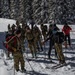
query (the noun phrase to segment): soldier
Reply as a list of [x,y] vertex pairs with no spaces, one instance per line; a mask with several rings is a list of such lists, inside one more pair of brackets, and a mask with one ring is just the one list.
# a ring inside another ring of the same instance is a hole
[[60,64],[64,64],[65,62],[65,58],[62,51],[62,43],[64,40],[64,36],[63,32],[58,32],[54,35],[56,36],[53,36],[54,41],[54,45],[57,53],[59,62]]
[[14,66],[17,72],[18,70],[19,72],[19,62],[21,64],[21,68],[22,72],[25,72],[26,71],[24,67],[25,66],[24,61],[23,55],[21,47],[21,41],[20,37],[21,35],[21,31],[19,30],[17,30],[15,34],[15,36],[14,36],[7,42],[5,43],[8,44],[10,48],[14,51]]
[[[10,58],[10,54],[11,52],[13,56],[13,51],[10,47],[9,49],[9,46],[4,44],[4,46],[5,46],[7,50],[6,53],[8,58]],[[10,30],[6,33],[5,40],[8,41],[9,41],[10,38],[14,36],[15,35],[13,35],[11,30]]]
[[31,51],[33,59],[35,57],[36,59],[36,47],[35,38],[34,38],[32,30],[27,26],[26,29],[26,37],[28,41],[28,45]]
[[[41,43],[41,39],[42,35],[41,37],[41,32],[37,26],[36,25],[33,29],[33,34],[35,38],[36,45],[38,50],[39,51],[43,51],[43,48]],[[41,48],[41,50],[39,49]],[[36,34],[36,35],[35,36],[35,34]],[[39,47],[40,45],[40,48]]]
[[[71,43],[70,32],[72,29],[66,22],[65,25],[63,27],[62,31],[63,31],[65,36],[65,40],[64,45],[65,43],[65,48],[67,48],[67,41],[68,41],[69,47],[71,47]],[[67,40],[67,39],[68,39],[68,40]]]
[[[8,27],[8,31],[6,33],[5,40],[8,41],[9,41],[10,38],[14,36],[14,31],[15,33],[14,27],[14,23],[11,28],[9,23]],[[7,50],[6,54],[7,52],[7,57],[10,58],[10,54],[11,52],[13,56],[13,51],[10,47],[9,49],[9,46],[4,44]]]
[[24,43],[25,39],[25,28],[26,24],[25,26],[24,22],[22,22],[22,26],[21,31],[22,31],[21,38],[22,43],[21,41],[22,46],[22,50],[25,51],[25,47]]
[[[47,40],[50,40],[49,45],[48,58],[51,59],[50,55],[51,57],[51,51],[54,45],[54,41],[53,38],[51,38]],[[52,36],[53,26],[54,25],[50,25],[49,28],[49,32],[48,30],[47,36],[50,37]]]
[[[16,21],[16,26],[17,24],[16,30],[20,30],[21,32],[21,42],[22,50],[25,51],[24,41],[25,39],[25,25],[23,21],[21,21],[23,22],[19,24],[19,21]],[[21,26],[22,24],[22,28]]]
[[[64,41],[62,41],[64,37],[65,36],[61,34],[64,34],[62,32],[58,32],[56,27],[53,27],[53,30],[50,32],[48,33],[51,33],[49,37],[43,42],[43,44],[48,40],[50,39],[52,42],[50,42],[50,44],[53,43],[52,46],[54,45],[55,48],[57,53],[59,62],[60,64],[64,64],[65,63],[65,59],[62,51],[62,42]],[[52,48],[51,47],[51,49],[52,49]]]

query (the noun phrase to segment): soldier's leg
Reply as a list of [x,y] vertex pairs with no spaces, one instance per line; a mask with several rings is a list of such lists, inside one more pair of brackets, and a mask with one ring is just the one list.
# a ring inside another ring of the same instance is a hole
[[65,59],[64,55],[62,51],[62,45],[60,43],[59,46],[60,51],[59,55],[60,53],[61,63],[65,63]]
[[70,47],[71,46],[71,42],[70,35],[66,36],[68,37],[68,41]]
[[65,34],[64,41],[65,48],[67,48],[67,36]]
[[42,48],[41,40],[39,40],[39,44],[41,48],[41,51],[43,51],[43,46]]
[[55,56],[58,57],[56,49],[55,50]]
[[34,51],[34,55],[36,58],[36,46],[35,42],[33,42],[33,46],[34,48],[33,53]]
[[45,40],[47,36],[46,33],[45,31],[45,33]]
[[44,33],[44,36],[43,34],[44,37],[44,41],[46,38],[46,33]]
[[10,52],[8,50],[7,57],[10,57]]
[[17,72],[18,70],[19,72],[19,58],[18,53],[14,53],[14,66]]
[[62,51],[62,45],[60,44],[55,44],[55,46],[58,56],[59,63],[65,63],[65,59]]
[[29,47],[32,54],[32,57],[34,57],[33,46],[32,44],[29,44]]
[[36,50],[37,48],[39,52],[40,51],[39,44],[37,40],[36,45]]
[[48,58],[50,59],[52,47],[53,47],[53,42],[51,40],[50,43],[48,54]]
[[19,58],[20,56],[19,60],[21,64],[21,70],[24,70],[25,64],[24,57],[23,59],[23,54],[21,52],[19,55]]
[[24,40],[22,40],[22,50],[25,51]]

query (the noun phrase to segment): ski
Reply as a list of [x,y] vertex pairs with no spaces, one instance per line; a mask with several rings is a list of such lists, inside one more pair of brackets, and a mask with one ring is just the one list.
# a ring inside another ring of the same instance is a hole
[[60,68],[64,66],[68,66],[67,65],[66,63],[62,64],[58,64],[54,66],[51,67],[51,69],[56,69]]
[[27,75],[27,74],[26,70],[25,72],[22,72],[20,69],[19,71],[15,71],[14,75],[23,75],[21,74]]
[[46,69],[51,69],[59,65],[60,64],[54,63],[49,63],[51,64],[55,64],[57,65],[50,67],[52,66],[48,66],[46,63]]

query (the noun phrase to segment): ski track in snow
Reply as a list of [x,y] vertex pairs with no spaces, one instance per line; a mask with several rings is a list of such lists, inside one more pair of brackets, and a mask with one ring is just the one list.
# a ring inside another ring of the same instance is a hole
[[[70,49],[63,49],[63,52],[65,56],[66,60],[67,63],[68,61],[69,65],[59,68],[55,70],[54,70],[50,68],[54,65],[57,65],[55,64],[59,62],[58,61],[56,57],[55,59],[54,52],[54,48],[52,51],[52,57],[51,55],[52,61],[56,62],[54,63],[50,63],[50,61],[51,60],[47,59],[47,52],[49,50],[44,51],[46,52],[46,55],[43,50],[43,52],[38,53],[40,52],[37,53],[37,59],[33,58],[32,57],[29,49],[27,54],[27,52],[25,53],[24,54],[25,59],[24,57],[25,61],[25,67],[27,71],[26,74],[25,73],[17,72],[15,70],[15,75],[51,75],[51,74],[54,75],[55,72],[57,74],[55,75],[60,75],[62,73],[65,75],[66,75],[69,71],[69,75],[74,75],[75,74],[74,70],[75,64],[74,66],[75,62],[74,64],[75,60],[75,55],[74,50]],[[6,68],[7,73],[10,75],[14,75],[14,70],[13,63],[14,65],[13,60],[14,59],[10,60],[6,60],[5,58],[5,62],[7,63],[7,66],[5,66]],[[4,65],[3,63],[4,61],[1,63],[0,64],[1,64],[0,66],[1,68],[2,64]],[[7,69],[12,69],[8,71]],[[47,68],[48,66],[49,68],[50,69]],[[47,49],[49,48],[44,48]],[[65,74],[64,73],[65,71]]]

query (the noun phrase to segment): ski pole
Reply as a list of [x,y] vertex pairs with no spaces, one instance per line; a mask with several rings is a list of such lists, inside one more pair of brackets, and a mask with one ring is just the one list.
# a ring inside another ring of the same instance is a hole
[[[33,72],[35,72],[30,63],[29,60],[27,60]],[[28,46],[27,48],[27,52],[26,55],[28,59]]]

